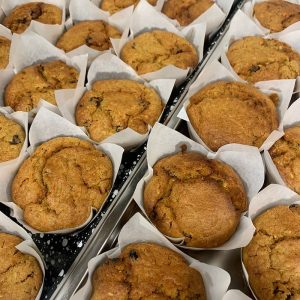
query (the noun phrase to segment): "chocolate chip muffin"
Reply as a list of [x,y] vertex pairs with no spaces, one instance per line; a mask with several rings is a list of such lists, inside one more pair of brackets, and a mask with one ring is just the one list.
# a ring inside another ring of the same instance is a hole
[[16,6],[9,15],[5,17],[3,21],[3,25],[9,28],[12,32],[20,34],[24,32],[28,28],[30,24],[33,20],[41,23],[54,25],[55,24],[62,24],[62,10],[58,7],[54,5],[41,2],[29,2],[31,3],[26,3],[22,5]]
[[43,281],[43,274],[38,261],[33,256],[23,253],[16,249],[17,245],[24,241],[21,238],[7,233],[0,232],[0,295],[1,299],[33,300],[37,296]]
[[9,55],[11,43],[11,41],[3,36],[0,36],[0,69],[5,69],[9,62]]
[[180,300],[189,299],[206,300],[206,295],[205,288],[201,274],[197,271],[189,266],[187,262],[182,256],[170,249],[153,243],[128,244],[122,251],[119,258],[107,260],[104,264],[99,266],[95,271],[92,278],[93,291],[91,300],[96,300],[119,299],[125,300],[152,299],[172,299]]
[[97,21],[86,21],[80,22],[76,24],[66,31],[59,39],[56,46],[62,49],[66,52],[68,52],[81,46],[86,45],[96,50],[100,51],[109,50],[112,46],[110,38],[120,38],[121,34],[116,28],[110,25],[103,21],[95,20]]
[[210,248],[220,246],[230,239],[239,224],[240,218],[242,213],[247,210],[247,196],[242,181],[232,168],[225,163],[215,160],[210,160],[198,153],[194,152],[183,152],[168,156],[158,161],[154,166],[154,171],[153,176],[145,186],[144,191],[144,207],[147,214],[156,227],[165,235],[175,238],[183,237],[185,246],[201,248]]
[[8,118],[2,114],[0,114],[0,163],[14,159],[18,157],[20,153],[23,146],[26,135],[24,130],[22,126],[13,120]]
[[295,300],[300,298],[300,277],[299,262],[300,240],[300,207],[296,205],[294,206],[278,206],[270,208],[255,219],[254,222],[256,229],[253,239],[247,247],[243,249],[243,261],[249,276],[249,283],[257,299],[262,300],[284,300],[288,299]]
[[287,79],[293,79],[300,75],[300,55],[291,48],[291,47],[284,43],[274,39],[265,39],[261,37],[254,36],[250,36],[239,40],[231,44],[227,53],[227,56],[231,65],[237,74],[243,79],[251,83],[268,80]]
[[198,135],[211,150],[216,151],[223,145],[233,143],[243,144],[260,147],[273,130],[278,129],[278,118],[275,103],[278,99],[278,95],[274,94],[267,96],[251,85],[237,82],[228,82],[220,81],[208,85],[190,98],[190,103],[187,108],[187,112],[192,126]]
[[99,142],[112,135],[126,128],[130,128],[141,134],[147,133],[148,129],[148,125],[153,125],[158,119],[163,109],[163,104],[161,98],[153,88],[146,87],[145,85],[131,80],[104,80],[97,81],[93,84],[91,89],[85,93],[77,105],[76,112],[76,121],[79,126],[84,126],[92,139]]
[[72,89],[76,88],[79,76],[79,72],[73,67],[67,65],[61,61],[54,61],[31,66],[24,69],[14,76],[6,88],[4,98],[5,105],[12,107],[16,111],[29,111],[36,107],[41,99],[45,100],[56,106],[54,91],[60,89]]
[[125,45],[121,52],[121,59],[128,64],[140,75],[156,71],[168,65],[174,65],[177,67],[182,69],[193,68],[198,64],[198,55],[194,46],[185,39],[173,33],[157,30],[154,31],[143,33],[139,35]]
[[70,137],[60,137],[51,140],[40,145],[30,157],[24,161],[13,181],[12,186],[12,198],[15,203],[23,209],[25,222],[35,229],[44,232],[77,227],[83,224],[88,218],[91,212],[92,207],[99,210],[106,198],[112,185],[113,171],[112,163],[110,159],[106,154],[95,148],[93,144],[78,138]]
[[215,3],[211,0],[166,0],[163,7],[162,12],[172,19],[176,19],[181,26],[186,26],[193,22],[196,19],[211,7]]
[[254,4],[254,15],[261,25],[268,29],[272,32],[279,32],[283,30],[289,26],[299,21],[300,21],[300,5],[281,0],[271,0],[263,2]]

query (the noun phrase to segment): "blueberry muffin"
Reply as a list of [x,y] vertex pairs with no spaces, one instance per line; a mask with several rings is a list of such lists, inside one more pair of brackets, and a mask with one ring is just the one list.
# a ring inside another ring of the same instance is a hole
[[5,69],[9,62],[9,55],[11,43],[11,41],[3,36],[0,36],[0,69]]
[[[139,0],[102,0],[100,6],[101,9],[107,11],[111,14],[113,14],[121,10],[133,5],[136,6],[139,2]],[[157,0],[146,0],[152,5],[156,5]]]

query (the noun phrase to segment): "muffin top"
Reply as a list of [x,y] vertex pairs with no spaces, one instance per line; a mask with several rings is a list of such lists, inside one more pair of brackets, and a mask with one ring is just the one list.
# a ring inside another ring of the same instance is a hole
[[26,3],[22,5],[16,6],[9,15],[5,17],[3,21],[3,25],[9,28],[13,33],[17,33],[19,34],[24,32],[29,26],[32,20],[38,21],[38,22],[46,24],[61,24],[62,20],[62,10],[58,7],[54,5],[46,3],[40,2],[29,2],[31,3]]
[[89,142],[73,137],[60,137],[51,140],[40,145],[30,157],[24,161],[13,181],[12,186],[12,198],[15,203],[23,209],[25,223],[36,229],[43,232],[77,227],[83,224],[87,220],[90,215],[92,206],[99,210],[106,198],[112,185],[113,171],[112,163],[109,157],[104,153],[97,149]]
[[279,32],[283,30],[289,26],[299,21],[300,21],[300,5],[281,0],[270,0],[264,2],[256,3],[254,6],[254,15],[263,27],[268,28],[271,32]]
[[193,127],[199,136],[210,149],[217,151],[222,145],[233,143],[243,144],[255,146],[259,148],[274,129],[275,131],[278,127],[278,120],[276,107],[272,100],[278,99],[277,95],[267,96],[251,85],[237,82],[228,82],[220,81],[208,85],[190,98],[190,103],[187,108],[187,113]]
[[147,214],[156,227],[164,234],[175,238],[184,237],[184,244],[191,247],[206,248],[217,247],[225,243],[234,233],[240,221],[241,213],[248,209],[247,197],[242,181],[232,168],[225,163],[215,160],[210,160],[198,153],[194,152],[181,152],[174,155],[168,156],[158,161],[154,166],[154,171],[153,176],[145,186],[144,191],[144,207]]
[[206,300],[206,295],[205,288],[201,274],[196,270],[190,267],[183,257],[169,248],[152,243],[139,243],[135,244],[130,244],[123,248],[119,258],[114,259],[110,259],[105,263],[97,268],[92,276],[93,292],[91,300],[96,300],[119,299],[125,300],[152,299],[170,299],[182,300],[189,299]]
[[227,53],[227,56],[231,65],[237,74],[243,79],[249,82],[254,83],[260,81],[282,79],[293,79],[300,75],[300,55],[291,48],[291,47],[284,43],[274,39],[265,39],[261,37],[254,36],[250,36],[239,40],[231,44]]
[[126,44],[121,51],[121,59],[128,64],[139,74],[143,74],[157,71],[162,68],[169,65],[174,65],[179,68],[183,69],[192,68],[196,66],[198,62],[198,55],[194,46],[185,39],[173,33],[159,30],[154,30],[154,31],[142,33]]
[[9,53],[10,51],[11,41],[5,37],[4,36],[0,36],[0,69],[5,69],[9,62]]
[[277,206],[269,209],[263,213],[254,220],[256,231],[252,240],[248,246],[243,249],[243,261],[248,273],[250,285],[257,299],[266,300],[276,299],[280,300],[293,299],[300,299],[300,264],[299,260],[300,242],[300,207],[296,205],[290,206]]
[[83,45],[87,45],[89,47],[99,51],[109,50],[112,46],[110,38],[120,38],[121,34],[116,28],[110,25],[103,21],[96,20],[94,21],[83,21],[76,24],[67,30],[59,39],[56,45],[57,47],[62,49],[66,52],[68,52],[79,47]]
[[166,0],[163,7],[162,12],[172,19],[176,19],[181,26],[186,26],[193,22],[196,19],[211,7],[215,3],[211,0]]
[[4,98],[5,105],[9,106],[16,111],[29,111],[36,107],[41,99],[45,100],[56,106],[54,91],[60,89],[69,89],[76,88],[79,76],[79,72],[75,68],[68,65],[61,61],[51,61],[53,62],[44,63],[31,66],[24,69],[14,76],[6,88]]
[[24,130],[22,126],[13,120],[8,118],[2,114],[0,114],[0,163],[14,159],[18,157],[20,153],[23,146],[26,135]]
[[0,232],[0,294],[2,299],[34,300],[35,299],[41,287],[43,279],[43,274],[38,261],[33,256],[23,253],[16,249],[17,245],[24,241],[21,238],[7,233]]

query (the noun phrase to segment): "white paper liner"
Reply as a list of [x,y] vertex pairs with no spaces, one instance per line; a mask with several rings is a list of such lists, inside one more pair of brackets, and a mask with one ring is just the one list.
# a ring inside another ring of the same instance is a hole
[[[228,145],[221,147],[217,153],[208,152],[204,147],[186,137],[178,132],[158,123],[156,123],[152,130],[148,140],[147,151],[148,172],[142,180],[140,180],[132,197],[143,212],[147,215],[144,208],[143,201],[143,197],[144,185],[149,182],[153,175],[153,167],[156,162],[162,158],[180,151],[180,145],[186,144],[189,151],[196,151],[206,156],[210,159],[216,159],[224,162],[231,166],[238,174],[242,180],[249,200],[256,195],[262,186],[264,181],[264,165],[260,154],[257,148],[253,147],[234,144]],[[225,243],[221,246],[213,248],[205,248],[205,250],[229,250],[239,248],[248,244],[252,237],[254,230],[253,226],[247,216],[242,216],[238,228],[232,237]],[[184,237],[180,238],[174,238],[167,236],[166,237],[178,246],[186,249],[199,250],[203,250],[203,248],[189,247],[183,245]]]
[[35,299],[36,300],[40,299],[42,292],[44,283],[45,271],[45,265],[42,256],[37,247],[33,241],[30,235],[21,227],[0,211],[0,232],[2,232],[18,236],[24,240],[24,241],[17,245],[16,248],[21,252],[25,254],[28,254],[36,258],[39,264],[43,274],[43,281],[38,294],[37,295]]
[[[32,154],[38,145],[49,140],[59,136],[71,136],[80,138],[91,142],[82,130],[65,119],[43,107],[38,112],[31,126],[29,134],[29,141],[31,146],[26,150],[27,157]],[[11,192],[11,184],[17,171],[15,170],[5,173],[6,181],[4,185],[1,178],[0,185],[0,191],[6,189],[6,193],[1,195],[1,202],[11,208],[11,216],[15,218],[27,229],[33,233],[39,233],[41,232],[29,226],[23,219],[23,210],[12,201]],[[123,153],[123,149],[120,146],[108,143],[102,143],[94,146],[108,155],[113,163],[113,178],[112,187],[115,180],[120,166]],[[92,208],[90,216],[82,226],[47,232],[48,233],[69,233],[82,228],[89,223],[93,216],[93,210]],[[21,165],[25,159],[24,157],[20,162]],[[96,212],[98,213],[101,211],[102,207]],[[106,200],[105,200],[102,205],[103,206]]]
[[251,298],[245,295],[245,294],[238,290],[234,289],[231,290],[230,289],[222,299],[223,300],[251,300]]
[[181,255],[186,259],[190,266],[198,271],[202,276],[206,290],[207,300],[211,300],[222,299],[225,294],[230,283],[230,276],[227,272],[220,268],[202,263],[183,253],[173,245],[144,218],[137,212],[124,226],[120,232],[118,240],[118,247],[110,250],[96,257],[89,261],[88,266],[89,275],[86,284],[76,294],[71,297],[71,300],[89,300],[92,292],[92,276],[97,267],[102,264],[108,259],[118,257],[120,254],[122,249],[129,244],[133,243],[148,242],[152,242],[167,247]]
[[[77,104],[85,92],[90,89],[93,83],[98,80],[113,79],[125,79],[134,80],[144,84],[146,86],[153,88],[157,91],[165,106],[168,101],[175,83],[175,79],[159,79],[151,81],[148,83],[138,76],[135,71],[116,56],[110,53],[106,53],[96,58],[89,69],[87,88],[80,88],[75,91],[69,90],[60,90],[55,93],[57,104],[58,102],[58,107],[64,117],[71,122],[76,125],[75,114]],[[151,128],[150,125],[148,132],[144,134],[141,134],[129,128],[127,128],[105,139],[103,142],[118,144],[119,145],[126,149],[130,149],[142,144],[146,141]]]
[[[62,20],[61,24],[44,24],[35,20],[31,21],[30,25],[25,31],[25,32],[29,31],[33,31],[47,39],[47,40],[53,44],[55,43],[57,39],[62,33],[64,29],[66,10],[65,0],[42,0],[42,2],[55,5],[62,10]],[[2,0],[1,7],[7,17],[16,6],[32,2],[38,2],[35,0]]]

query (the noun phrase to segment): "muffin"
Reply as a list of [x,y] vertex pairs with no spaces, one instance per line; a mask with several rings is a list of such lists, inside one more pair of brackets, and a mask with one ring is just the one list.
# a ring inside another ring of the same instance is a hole
[[300,298],[300,272],[299,267],[300,237],[300,207],[296,205],[292,206],[277,206],[269,209],[263,213],[254,220],[256,231],[252,240],[248,246],[243,249],[243,261],[249,276],[249,282],[252,289],[258,300],[287,300],[285,299],[295,300]]
[[144,207],[147,214],[155,226],[165,235],[175,238],[184,238],[184,245],[191,247],[204,248],[210,248],[220,246],[230,239],[239,224],[241,214],[246,211],[248,206],[246,193],[242,181],[233,169],[225,163],[215,160],[210,160],[198,153],[194,152],[182,152],[168,156],[160,160],[154,165],[153,172],[153,176],[145,186],[144,191]]
[[170,299],[182,300],[189,299],[206,300],[206,295],[205,288],[201,274],[196,270],[190,267],[185,259],[180,255],[169,248],[152,243],[137,243],[135,244],[130,244],[124,247],[119,257],[114,259],[110,259],[96,269],[92,278],[93,291],[91,300],[97,300],[118,299],[122,300],[155,299]]
[[72,89],[76,88],[79,76],[79,72],[73,67],[67,65],[61,61],[51,61],[53,62],[44,63],[31,66],[24,69],[14,76],[5,89],[4,100],[5,105],[10,107],[17,111],[29,111],[36,107],[41,99],[45,100],[56,106],[54,91],[60,89]]
[[42,23],[47,24],[62,24],[62,10],[58,7],[54,5],[41,2],[31,2],[27,3],[15,7],[8,16],[5,17],[3,21],[3,25],[10,29],[13,33],[17,33],[19,34],[24,32],[28,28],[32,20]]
[[[133,5],[135,6],[138,4],[139,0],[102,0],[100,6],[101,9],[107,11],[111,14],[113,14],[121,10]],[[146,0],[152,5],[156,5],[157,0]]]
[[59,39],[56,45],[57,47],[62,49],[66,52],[68,52],[79,47],[83,45],[87,45],[89,47],[99,51],[109,50],[112,46],[110,38],[120,38],[121,34],[116,28],[110,25],[103,21],[96,20],[94,21],[86,21],[80,22],[76,24],[66,31]]
[[157,30],[154,31],[142,33],[126,44],[121,51],[121,59],[128,64],[140,75],[156,71],[168,65],[174,65],[177,67],[182,69],[193,68],[198,64],[198,55],[194,46],[185,39],[173,33]]
[[274,39],[265,39],[261,37],[253,36],[249,36],[234,42],[230,46],[227,53],[227,56],[231,65],[237,74],[243,79],[251,83],[268,80],[287,79],[294,79],[300,76],[300,55],[291,48],[291,47],[284,43]]
[[0,36],[0,69],[5,69],[9,62],[9,55],[11,43],[11,41],[3,36]]
[[33,228],[42,232],[58,230],[77,227],[83,224],[87,220],[90,215],[92,207],[99,210],[106,198],[112,186],[113,168],[110,158],[104,153],[97,149],[89,142],[73,137],[58,137],[42,144],[35,151],[28,159],[24,161],[13,180],[12,187],[12,199],[23,211],[23,217],[25,222]]
[[131,80],[101,80],[94,83],[91,89],[85,93],[77,105],[76,112],[76,119],[77,125],[85,127],[92,139],[99,142],[112,135],[126,128],[130,128],[141,134],[147,133],[149,125],[153,125],[158,119],[163,109],[163,104],[161,98],[153,88],[146,87],[145,85]]
[[289,26],[299,21],[300,21],[300,5],[291,3],[287,1],[279,0],[264,1],[266,2],[256,3],[254,6],[253,12],[255,17],[261,24],[263,26],[268,29],[272,32],[279,32],[283,30]]
[[211,0],[166,0],[162,9],[162,12],[170,18],[178,21],[181,26],[186,26],[193,22],[196,19],[211,7],[215,3]]
[[16,246],[24,241],[17,236],[1,232],[0,233],[0,294],[1,299],[35,300],[42,285],[43,279],[43,274],[38,261],[33,256],[23,253],[16,249]]
[[223,145],[233,143],[243,144],[255,146],[259,148],[274,129],[275,131],[278,127],[278,118],[275,104],[273,103],[279,98],[275,93],[269,96],[262,93],[257,89],[251,85],[238,82],[228,82],[220,81],[208,85],[190,98],[190,103],[187,108],[187,113],[192,126],[198,135],[211,150],[216,151]]
[[26,137],[25,132],[22,126],[15,121],[8,118],[2,114],[0,114],[0,163],[14,159],[18,157],[20,153],[24,143]]

